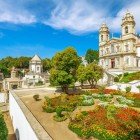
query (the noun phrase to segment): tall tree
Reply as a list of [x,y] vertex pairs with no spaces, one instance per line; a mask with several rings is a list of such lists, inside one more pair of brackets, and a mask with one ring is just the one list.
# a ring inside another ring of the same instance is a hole
[[4,76],[5,77],[9,77],[10,75],[10,70],[6,67],[4,65],[0,64],[0,72],[2,72]]
[[90,49],[88,49],[86,53],[85,58],[89,64],[93,62],[98,62],[99,58],[99,51]]
[[61,86],[63,91],[67,93],[68,93],[68,88],[70,84],[73,84],[76,80],[76,71],[80,63],[80,59],[77,54],[76,50],[73,47],[69,47],[67,48],[63,51],[56,54],[52,59],[52,68],[50,74],[51,72],[50,81],[52,85],[59,85]]
[[94,63],[90,63],[86,68],[86,78],[91,86],[91,88],[95,88],[99,79],[101,79],[103,76],[103,71],[102,67],[101,67],[98,65]]
[[42,60],[43,66],[43,71],[45,72],[50,70],[52,66],[51,61],[50,59],[46,58]]
[[77,70],[77,79],[81,84],[81,89],[83,87],[83,83],[87,80],[86,77],[86,67],[84,65],[80,65]]

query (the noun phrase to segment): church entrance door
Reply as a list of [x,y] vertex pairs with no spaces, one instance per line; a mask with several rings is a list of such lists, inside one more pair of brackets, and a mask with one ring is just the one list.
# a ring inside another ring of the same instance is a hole
[[111,68],[115,68],[115,59],[113,59],[115,58],[111,59]]

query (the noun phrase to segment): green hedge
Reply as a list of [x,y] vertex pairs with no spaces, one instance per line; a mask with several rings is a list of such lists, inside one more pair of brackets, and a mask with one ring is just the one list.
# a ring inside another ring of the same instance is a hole
[[6,124],[4,120],[3,116],[0,112],[0,140],[7,140],[8,134],[8,130],[6,126]]
[[140,70],[139,72],[129,73],[124,73],[124,75],[120,82],[122,82],[126,83],[130,82],[134,80],[140,80]]

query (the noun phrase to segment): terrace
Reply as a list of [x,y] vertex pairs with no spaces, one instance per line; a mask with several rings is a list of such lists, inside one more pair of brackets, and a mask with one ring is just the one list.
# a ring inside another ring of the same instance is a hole
[[[15,93],[21,101],[35,118],[40,126],[44,129],[42,130],[47,133],[52,139],[56,140],[60,140],[64,139],[69,140],[73,139],[74,140],[79,140],[84,138],[88,139],[89,138],[93,140],[98,139],[102,139],[102,138],[106,139],[110,138],[109,132],[111,132],[111,138],[116,138],[116,134],[126,138],[129,134],[128,129],[124,130],[120,125],[120,122],[116,122],[116,116],[118,113],[123,114],[124,110],[129,112],[131,117],[131,112],[136,115],[136,120],[139,121],[140,113],[134,110],[139,110],[140,106],[139,102],[140,100],[138,95],[127,93],[127,96],[124,92],[120,94],[118,91],[110,90],[105,90],[104,93],[99,93],[102,91],[96,90],[83,92],[77,95],[67,95],[58,93],[54,93],[54,91],[50,91],[42,89],[37,89],[35,90],[29,90],[27,93],[27,90],[20,91],[16,91]],[[139,132],[140,128],[139,124],[130,118],[130,120],[134,122],[135,126],[131,128],[133,132],[136,126],[138,127],[137,131]],[[103,132],[105,136],[103,137],[96,128],[99,128]],[[39,100],[37,101],[32,97],[35,95],[39,95]],[[135,133],[135,135],[130,136],[135,139],[139,135]],[[114,128],[110,128],[112,124],[119,126]],[[121,132],[117,130],[120,129],[126,134],[124,136]],[[93,126],[97,126],[90,130],[90,134],[88,128],[94,127]],[[107,122],[106,124],[102,123],[105,121],[101,121],[101,118]],[[110,123],[110,127],[105,125]],[[103,126],[102,130],[100,127],[101,124]],[[115,121],[111,121],[110,118],[114,120]],[[104,112],[102,115],[99,113]],[[84,121],[79,121],[82,119]],[[109,114],[106,116],[105,114]],[[64,115],[65,117],[63,121]],[[114,114],[115,111],[115,116]]]

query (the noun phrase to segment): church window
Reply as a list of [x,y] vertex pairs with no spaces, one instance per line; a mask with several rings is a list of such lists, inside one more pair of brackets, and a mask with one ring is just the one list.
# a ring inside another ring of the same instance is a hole
[[101,41],[103,41],[103,35],[101,35]]
[[106,49],[107,54],[109,54],[109,48]]
[[128,31],[128,26],[126,26],[125,28],[125,32],[127,35]]
[[120,63],[120,59],[118,57],[117,60],[118,66]]
[[115,47],[117,48],[117,52],[120,52],[120,47],[119,46]]
[[126,58],[126,64],[129,64],[129,58]]
[[129,46],[127,45],[125,45],[125,49],[127,53],[129,50]]
[[114,53],[114,45],[112,43],[111,48],[111,52]]
[[37,71],[39,71],[39,67],[37,67]]

